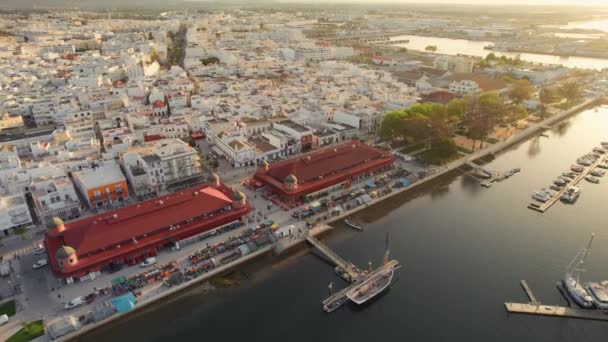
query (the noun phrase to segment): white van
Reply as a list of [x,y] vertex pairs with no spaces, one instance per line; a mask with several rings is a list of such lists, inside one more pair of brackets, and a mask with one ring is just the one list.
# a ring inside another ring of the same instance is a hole
[[0,326],[4,325],[4,324],[8,323],[9,319],[7,315],[5,314],[1,315],[0,316]]
[[75,308],[84,304],[84,301],[82,297],[78,297],[71,300],[71,301],[65,304],[65,309],[68,310]]

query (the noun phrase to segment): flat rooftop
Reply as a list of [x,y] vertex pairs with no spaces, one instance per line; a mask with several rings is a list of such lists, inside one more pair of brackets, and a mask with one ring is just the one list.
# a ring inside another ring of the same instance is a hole
[[310,131],[310,129],[304,126],[294,122],[290,120],[284,120],[276,123],[290,128],[296,131],[301,133],[305,132]]

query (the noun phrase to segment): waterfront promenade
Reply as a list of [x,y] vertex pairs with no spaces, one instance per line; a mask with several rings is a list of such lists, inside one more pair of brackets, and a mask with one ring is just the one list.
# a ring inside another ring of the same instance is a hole
[[[594,98],[587,101],[569,110],[557,114],[539,123],[533,125],[504,141],[496,143],[474,153],[463,157],[444,166],[436,168],[436,172],[407,187],[401,189],[397,189],[391,193],[373,200],[373,201],[349,211],[345,211],[341,215],[330,217],[320,225],[311,229],[315,236],[331,229],[326,224],[340,220],[347,216],[387,199],[415,188],[445,174],[462,167],[466,162],[478,159],[490,154],[495,154],[544,130],[549,126],[553,125],[573,114],[599,103],[601,99]],[[304,223],[290,218],[289,212],[278,210],[269,214],[269,219],[277,219],[278,224],[283,225],[293,223],[296,228],[302,230],[294,233],[291,237],[282,240],[274,247],[275,251],[280,252],[305,241],[306,232]],[[169,292],[165,291],[146,298],[146,306],[175,292]],[[222,269],[224,271],[237,266],[256,256],[250,255],[248,259],[241,258]],[[262,202],[260,198],[250,198],[256,205],[258,209],[262,209]],[[66,297],[71,299],[69,293],[76,291],[76,287],[67,287],[62,290],[66,291]],[[98,325],[92,326],[87,329],[93,329],[97,326],[111,321],[101,321]],[[167,253],[165,258],[175,258],[174,253]],[[197,283],[208,278],[199,277]],[[122,317],[121,315],[115,315],[112,320]],[[143,307],[138,304],[134,310],[137,310]],[[70,334],[69,339],[77,335],[75,334]],[[88,330],[80,330],[78,335],[84,332]],[[194,285],[195,284],[191,283],[183,288]],[[144,298],[141,299],[143,304]],[[68,290],[71,288],[75,290]]]

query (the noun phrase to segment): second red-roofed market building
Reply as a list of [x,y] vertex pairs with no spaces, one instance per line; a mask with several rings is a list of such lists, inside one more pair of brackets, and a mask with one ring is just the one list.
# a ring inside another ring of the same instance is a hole
[[369,176],[376,172],[391,168],[393,163],[393,157],[391,153],[362,143],[355,140],[354,141],[328,148],[318,150],[314,152],[280,162],[269,164],[265,161],[261,162],[256,173],[253,178],[254,185],[267,187],[284,202],[293,203],[305,200],[307,196],[334,188],[349,187],[351,182],[363,177]]
[[235,192],[220,182],[216,175],[214,181],[167,195],[65,224],[59,219],[54,219],[50,228],[45,235],[44,244],[49,256],[48,262],[53,273],[57,278],[72,280],[115,265],[134,265],[151,256],[155,256],[162,247],[229,224],[234,224],[250,212],[250,206],[242,192]]

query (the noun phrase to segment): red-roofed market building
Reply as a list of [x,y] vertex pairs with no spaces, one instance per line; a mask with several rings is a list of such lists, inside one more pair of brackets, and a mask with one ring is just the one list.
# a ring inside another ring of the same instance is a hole
[[124,264],[133,265],[157,254],[159,248],[173,243],[234,222],[249,213],[250,206],[241,192],[235,192],[220,182],[219,177],[215,176],[215,181],[132,205],[65,224],[59,219],[53,219],[53,223],[45,235],[44,244],[49,256],[49,264],[54,275],[59,278],[72,280],[103,269]]
[[332,147],[318,150],[298,157],[275,163],[269,164],[265,161],[261,162],[253,179],[254,185],[269,187],[273,193],[279,196],[282,201],[292,203],[304,200],[306,196],[310,196],[336,188],[348,188],[352,182],[362,177],[369,176],[373,173],[391,168],[393,163],[393,157],[391,153],[364,144],[356,140],[347,143]]

